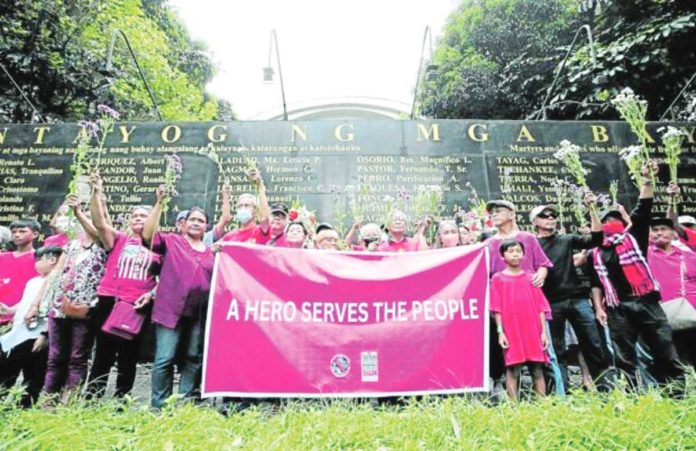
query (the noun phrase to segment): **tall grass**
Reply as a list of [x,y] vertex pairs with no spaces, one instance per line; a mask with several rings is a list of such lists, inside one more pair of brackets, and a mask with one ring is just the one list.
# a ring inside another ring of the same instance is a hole
[[159,413],[152,413],[147,406],[113,401],[98,403],[77,402],[54,410],[38,409],[20,410],[8,402],[0,405],[0,449],[101,449],[286,449],[332,448],[337,449],[528,449],[696,449],[696,396],[691,378],[689,394],[683,400],[672,400],[656,391],[636,395],[617,390],[609,394],[579,393],[563,398],[553,397],[515,404],[506,402],[496,405],[475,396],[433,397],[407,401],[402,405],[380,407],[372,403],[341,400],[284,403],[280,408],[269,405],[255,407],[227,416],[210,407],[172,404]]

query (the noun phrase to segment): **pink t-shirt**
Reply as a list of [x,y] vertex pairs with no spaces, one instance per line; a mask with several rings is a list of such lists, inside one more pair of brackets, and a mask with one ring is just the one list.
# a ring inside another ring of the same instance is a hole
[[[521,262],[520,268],[524,271],[532,273],[542,267],[552,268],[553,264],[546,255],[536,236],[528,232],[520,231],[511,237],[524,245],[524,257]],[[490,274],[492,275],[506,269],[507,265],[500,253],[501,244],[505,239],[495,235],[483,242],[488,245],[490,250]]]
[[543,312],[548,319],[550,315],[550,307],[541,289],[533,287],[531,273],[523,272],[513,276],[500,272],[493,275],[490,284],[490,311],[501,315],[503,330],[509,343],[509,348],[504,351],[506,367],[524,362],[548,362],[548,357],[542,346],[541,335],[543,331],[539,314]]
[[253,243],[260,244],[266,244],[270,239],[270,234],[267,230],[265,234],[261,225],[257,225],[248,229],[236,229],[229,232],[223,236],[222,241],[233,242]]
[[44,243],[43,241],[43,246],[57,246],[63,248],[69,243],[70,239],[66,234],[62,233],[51,235],[45,238]]
[[137,236],[132,236],[118,231],[113,246],[108,255],[105,272],[97,291],[97,295],[114,297],[130,302],[136,301],[140,296],[153,289],[156,285],[155,274],[161,263],[161,256],[152,252],[146,247],[142,246],[142,239]]
[[[26,283],[35,277],[39,276],[35,269],[35,252],[31,251],[18,256],[13,252],[0,253],[0,301],[10,307],[19,303],[22,298]],[[12,315],[7,316],[0,316],[0,324],[4,324],[12,321]]]
[[687,228],[683,228],[684,232],[686,236],[686,239],[680,239],[680,241],[686,245],[691,249],[696,251],[696,231]]
[[696,308],[696,253],[689,251],[680,249],[676,246],[672,246],[672,252],[667,253],[651,244],[648,250],[648,263],[652,274],[660,286],[661,301],[665,302],[676,298],[681,297],[682,285],[681,269],[682,257],[685,265],[684,278],[684,287],[687,300]]
[[382,243],[378,246],[377,251],[384,252],[409,252],[418,250],[418,243],[414,238],[407,237],[397,242],[393,241],[391,238],[387,241]]

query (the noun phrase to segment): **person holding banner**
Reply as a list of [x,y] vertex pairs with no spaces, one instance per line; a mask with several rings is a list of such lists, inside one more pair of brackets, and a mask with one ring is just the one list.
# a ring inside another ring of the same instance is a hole
[[399,210],[395,210],[391,212],[387,227],[389,234],[388,240],[380,244],[377,250],[384,252],[397,252],[418,251],[427,249],[428,247],[424,234],[426,229],[429,224],[429,220],[425,220],[417,224],[416,232],[413,237],[406,237],[407,217],[405,213]]
[[490,309],[494,314],[498,336],[498,342],[504,351],[506,371],[506,387],[509,397],[514,400],[518,400],[518,388],[521,365],[527,363],[533,378],[533,390],[543,397],[546,393],[542,365],[550,362],[546,352],[549,342],[546,332],[546,315],[550,313],[550,307],[541,289],[533,284],[533,274],[523,271],[521,263],[525,257],[525,249],[522,243],[513,239],[507,239],[500,244],[500,255],[507,265],[506,269],[497,273],[492,277],[490,287]]
[[162,267],[151,319],[156,328],[156,346],[152,377],[152,407],[161,408],[172,392],[173,384],[173,367],[177,349],[183,348],[185,354],[179,386],[179,393],[188,397],[192,396],[197,385],[201,365],[202,343],[202,331],[214,262],[213,251],[204,244],[203,238],[209,218],[205,211],[197,207],[189,209],[184,223],[183,234],[155,232],[163,210],[163,203],[168,194],[163,184],[156,190],[156,202],[144,225],[142,233],[143,244],[162,256]]
[[115,396],[122,397],[130,393],[134,385],[139,347],[145,328],[135,331],[131,339],[109,333],[102,328],[118,303],[126,303],[116,308],[130,308],[133,315],[149,316],[144,310],[152,301],[156,285],[155,274],[162,258],[143,245],[141,235],[143,227],[152,207],[140,205],[130,208],[127,233],[116,230],[108,221],[103,198],[103,181],[97,172],[90,176],[92,191],[90,206],[93,222],[103,248],[108,254],[105,273],[97,289],[98,301],[92,316],[96,343],[95,356],[88,379],[90,394],[99,397],[103,396],[112,366],[117,362],[118,368]]
[[276,247],[297,248],[305,248],[308,232],[306,226],[302,221],[293,221],[288,224],[287,229],[283,237],[271,245]]
[[435,247],[438,248],[447,248],[459,246],[461,243],[461,238],[459,229],[455,221],[451,220],[444,220],[439,223],[438,227],[436,240],[437,240]]

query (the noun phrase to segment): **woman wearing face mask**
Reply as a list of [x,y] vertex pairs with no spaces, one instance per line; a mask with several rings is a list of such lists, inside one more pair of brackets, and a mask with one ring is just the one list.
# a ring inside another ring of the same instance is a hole
[[204,244],[203,239],[208,221],[205,211],[197,207],[188,210],[183,229],[184,234],[170,233],[154,233],[162,213],[163,202],[167,195],[165,187],[161,185],[157,191],[157,200],[144,226],[142,234],[143,243],[147,246],[152,243],[152,251],[162,255],[162,267],[151,319],[156,328],[156,347],[152,377],[152,407],[161,408],[172,392],[173,378],[173,365],[177,349],[181,348],[185,353],[178,393],[191,397],[197,384],[199,372],[201,368],[202,332],[206,303],[210,289],[214,260],[213,251]]
[[460,235],[459,230],[455,221],[450,220],[440,221],[438,228],[436,248],[446,248],[455,247],[460,245]]
[[[87,366],[93,342],[93,334],[89,316],[98,285],[103,274],[107,257],[105,252],[94,239],[98,236],[87,214],[82,211],[80,200],[76,195],[70,195],[67,202],[84,230],[77,239],[71,241],[67,244],[55,271],[57,276],[49,289],[47,298],[51,308],[48,315],[49,353],[44,387],[44,391],[51,396],[62,394],[61,401],[66,402],[70,396],[78,391],[87,374]],[[38,314],[38,301],[27,312],[28,319]]]
[[100,201],[103,197],[102,178],[95,172],[90,178],[93,191],[90,204],[93,221],[103,247],[109,254],[106,264],[106,270],[97,290],[98,300],[93,316],[96,344],[95,356],[89,377],[90,394],[100,397],[104,394],[109,374],[114,363],[118,361],[118,370],[115,396],[120,397],[130,394],[135,378],[139,346],[145,327],[132,339],[128,340],[102,331],[102,327],[113,310],[116,301],[132,304],[134,309],[145,315],[144,310],[154,297],[154,290],[156,285],[155,274],[159,269],[161,257],[142,244],[142,230],[151,210],[149,206],[134,206],[130,211],[127,232],[116,231],[106,219],[105,202]]

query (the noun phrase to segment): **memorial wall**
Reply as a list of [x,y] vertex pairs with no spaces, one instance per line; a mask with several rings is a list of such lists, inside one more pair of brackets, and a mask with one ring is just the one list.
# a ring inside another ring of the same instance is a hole
[[[299,202],[316,211],[318,218],[333,222],[337,216],[349,227],[352,212],[360,210],[368,221],[383,221],[389,203],[401,204],[413,213],[415,196],[421,186],[441,188],[445,201],[438,215],[451,215],[454,210],[468,209],[474,189],[482,200],[504,197],[518,205],[521,224],[526,224],[529,210],[540,203],[556,203],[553,181],[569,177],[553,155],[564,138],[582,147],[582,158],[590,172],[587,183],[594,190],[607,193],[611,180],[619,181],[621,203],[632,207],[637,193],[617,152],[636,141],[626,124],[619,122],[539,122],[459,120],[414,121],[357,121],[190,123],[116,123],[98,159],[112,218],[127,212],[130,206],[153,203],[155,187],[164,181],[165,155],[177,153],[184,163],[183,176],[177,187],[180,196],[173,198],[167,224],[171,225],[177,212],[198,204],[218,216],[220,208],[219,192],[224,178],[229,178],[234,195],[253,190],[244,173],[253,165],[263,173],[270,201]],[[34,217],[46,225],[67,194],[73,152],[83,130],[78,124],[0,124],[0,225],[22,217]],[[696,214],[696,123],[677,123],[685,134],[679,177],[683,195],[682,214]],[[658,128],[665,124],[651,123],[648,128],[655,141],[650,151],[660,160]],[[656,198],[660,210],[666,209],[664,186],[660,186]],[[220,156],[220,166],[207,156],[211,151]],[[669,172],[662,164],[660,178],[665,181]],[[388,195],[394,201],[384,202]]]

